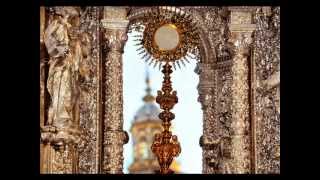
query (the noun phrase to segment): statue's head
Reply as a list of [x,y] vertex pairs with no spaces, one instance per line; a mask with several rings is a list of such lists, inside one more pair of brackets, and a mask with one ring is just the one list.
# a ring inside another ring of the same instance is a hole
[[60,15],[64,17],[72,17],[79,16],[80,14],[80,8],[68,6],[63,6],[65,7],[56,7],[54,8],[55,14]]
[[73,7],[66,6],[62,7],[54,7],[54,13],[59,16],[64,17],[62,18],[66,20],[74,27],[78,27],[80,25],[80,21],[81,9],[80,7]]

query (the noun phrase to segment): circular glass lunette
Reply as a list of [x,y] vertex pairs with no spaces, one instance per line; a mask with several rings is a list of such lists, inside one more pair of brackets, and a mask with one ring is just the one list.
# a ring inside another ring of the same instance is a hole
[[180,36],[177,27],[173,24],[166,24],[164,25],[163,25],[157,29],[154,35],[154,43],[158,46],[159,50],[164,51],[170,51],[174,50],[178,46],[180,41]]

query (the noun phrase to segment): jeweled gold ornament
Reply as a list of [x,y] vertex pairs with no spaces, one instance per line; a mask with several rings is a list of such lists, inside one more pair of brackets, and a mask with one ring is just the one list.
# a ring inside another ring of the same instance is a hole
[[[142,59],[144,59],[148,62],[150,60],[150,65],[157,62],[157,65],[159,62],[159,69],[166,62],[170,62],[175,68],[175,62],[180,68],[179,60],[183,64],[185,64],[184,61],[189,62],[188,58],[193,59],[188,53],[195,54],[199,53],[198,49],[199,45],[199,36],[197,32],[197,28],[190,18],[182,11],[172,11],[168,9],[156,8],[148,14],[142,19],[143,23],[138,25],[142,27],[140,29],[144,28],[143,35],[139,35],[135,36],[136,40],[141,42],[135,45],[139,46],[138,50],[139,54],[143,54]],[[146,60],[146,54],[151,56],[152,58]]]

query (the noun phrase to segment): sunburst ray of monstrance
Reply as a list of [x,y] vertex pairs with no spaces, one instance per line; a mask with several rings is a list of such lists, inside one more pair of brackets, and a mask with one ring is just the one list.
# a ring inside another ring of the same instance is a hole
[[135,36],[139,47],[138,52],[143,55],[142,58],[144,60],[155,67],[159,64],[159,70],[162,66],[162,72],[164,76],[162,84],[162,89],[157,92],[156,102],[158,103],[163,111],[158,115],[162,122],[163,129],[162,133],[156,134],[154,138],[154,141],[151,147],[152,151],[156,156],[160,167],[159,174],[166,174],[175,173],[169,169],[174,157],[177,157],[181,152],[181,148],[176,135],[172,135],[170,130],[171,122],[176,116],[170,111],[178,101],[177,95],[176,91],[173,91],[170,78],[170,74],[172,73],[172,65],[176,70],[176,64],[179,68],[181,67],[180,63],[185,66],[185,62],[190,62],[189,59],[196,59],[199,55],[199,37],[195,23],[193,23],[189,15],[181,9],[173,7],[159,7],[157,8],[151,8],[151,10],[144,14],[144,17],[140,19],[140,22],[135,22],[131,26],[131,28],[135,28],[136,30],[143,29],[143,32],[139,35]]

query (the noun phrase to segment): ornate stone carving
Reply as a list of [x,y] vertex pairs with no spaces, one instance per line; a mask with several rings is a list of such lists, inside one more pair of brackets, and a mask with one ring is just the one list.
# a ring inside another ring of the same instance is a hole
[[123,153],[123,148],[122,146],[128,142],[129,138],[129,137],[126,131],[112,130],[106,130],[104,134],[105,136],[104,146],[105,146],[104,150],[105,156],[105,160],[108,159],[108,163],[104,168],[103,170],[107,173],[116,174],[122,173]]
[[[107,53],[105,63],[105,96],[104,123],[104,142],[103,155],[104,153],[103,162],[103,172],[106,173],[117,174],[122,173],[123,165],[123,145],[128,142],[128,137],[123,130],[123,107],[122,84],[122,60],[123,46],[127,39],[127,28],[129,21],[123,19],[119,19],[115,20],[111,17],[107,17],[110,18],[102,20],[103,27],[106,29],[105,36],[106,41],[105,41]],[[105,11],[106,13],[108,10],[113,11],[105,7]],[[122,12],[120,7],[118,12]]]
[[[244,159],[245,164],[250,164],[250,151],[247,147],[243,147],[243,142],[241,148],[244,149],[245,157],[237,157],[235,154],[240,152],[235,143],[239,142],[234,135],[235,133],[242,134],[242,133],[234,131],[239,129],[238,124],[233,120],[240,115],[240,111],[235,111],[236,108],[231,109],[232,104],[234,108],[238,104],[235,97],[239,94],[235,94],[236,87],[241,83],[235,84],[240,79],[234,79],[233,77],[238,76],[237,72],[241,72],[236,69],[244,70],[242,65],[235,66],[234,62],[228,61],[235,58],[236,54],[247,56],[249,51],[247,44],[250,44],[250,35],[241,32],[255,29],[251,24],[245,25],[239,25],[239,21],[238,17],[241,17],[241,12],[234,14],[231,13],[231,19],[238,21],[230,23],[228,28],[228,12],[226,8],[222,7],[210,7],[205,11],[201,9],[204,18],[205,26],[212,32],[208,31],[211,47],[215,47],[215,54],[216,63],[214,66],[216,70],[209,74],[214,74],[215,78],[212,78],[212,84],[215,84],[212,94],[213,97],[210,103],[213,107],[208,110],[212,118],[205,117],[207,113],[204,109],[204,124],[206,124],[206,118],[210,119],[211,123],[204,126],[204,131],[210,130],[208,137],[201,137],[203,142],[208,141],[208,146],[204,145],[204,159],[209,159],[207,163],[204,164],[203,171],[205,173],[238,173],[242,171],[238,168],[241,166],[244,167],[247,165],[236,165],[241,163],[239,159]],[[248,88],[240,87],[243,94],[248,92]],[[240,74],[243,78],[247,76],[247,69]],[[244,98],[241,96],[237,101],[245,101],[248,97]],[[244,22],[248,22],[250,18],[243,16]],[[245,122],[248,129],[248,114],[247,113]],[[243,14],[247,15],[251,13],[244,12]],[[200,82],[204,80],[200,76]],[[245,106],[248,108],[248,101]],[[210,154],[205,152],[209,150]],[[245,139],[243,136],[241,140]],[[232,33],[229,32],[229,28]]]
[[120,20],[121,21],[126,19],[127,17],[127,11],[128,9],[122,7],[118,8],[120,7],[110,6],[105,6],[104,9],[103,19],[104,19]]
[[63,151],[52,151],[53,155],[52,162],[52,172],[50,173],[64,174],[75,173],[74,164],[75,166],[74,161],[73,163],[75,149],[72,146],[68,145],[67,145]]
[[70,39],[69,35],[71,31],[72,26],[69,22],[69,12],[72,17],[77,16],[77,10],[68,7],[65,11],[61,10],[62,16],[52,22],[47,28],[45,34],[44,41],[51,59],[49,62],[50,66],[47,84],[48,91],[51,97],[51,105],[49,109],[48,120],[48,124],[58,128],[73,128],[76,122],[74,111],[75,105],[76,104],[79,92],[77,85],[77,79],[71,79],[76,78],[76,74],[79,69],[79,65],[82,60],[81,50],[78,43],[80,43],[75,39]]
[[252,40],[251,36],[253,31],[255,27],[254,24],[251,24],[251,13],[246,10],[240,9],[231,9],[231,21],[229,26],[231,33],[231,37],[229,40],[234,46],[235,55],[234,55],[231,69],[232,77],[231,91],[232,99],[231,113],[232,117],[231,130],[231,159],[232,165],[231,169],[232,173],[251,173],[251,151],[250,130],[249,107],[249,99],[248,94],[249,90],[248,77],[248,57],[250,54],[250,47]]
[[217,101],[215,105],[217,107],[215,113],[217,124],[217,133],[220,137],[218,157],[217,162],[218,162],[217,169],[217,173],[221,173],[226,174],[232,173],[231,164],[231,137],[232,112],[231,114],[232,96],[232,92],[231,87],[232,83],[231,64],[227,66],[223,66],[219,64],[217,67],[216,72],[217,79],[216,90]]
[[257,29],[254,35],[254,50],[253,52],[256,77],[254,87],[256,91],[254,98],[255,102],[256,130],[256,160],[257,162],[256,173],[280,173],[280,7],[274,7],[269,9],[263,8],[265,9],[258,8],[254,19],[257,25]]
[[[104,7],[58,7],[46,8],[52,12],[44,22],[46,10],[42,7],[40,11],[41,18],[40,25],[40,41],[47,44],[45,49],[43,45],[41,51],[48,50],[50,57],[50,69],[48,83],[56,87],[49,87],[51,102],[49,119],[47,123],[45,104],[50,100],[45,96],[47,55],[41,54],[40,68],[41,114],[41,154],[42,172],[51,173],[99,173],[101,165],[103,173],[122,173],[123,151],[123,146],[128,140],[127,134],[122,128],[122,66],[121,55],[126,38],[126,29],[128,25],[127,14],[131,24],[139,24],[130,26],[139,30],[141,17],[150,12],[151,7],[135,7],[128,9],[121,7],[106,7],[104,17],[101,22],[105,29],[107,55],[105,61],[103,75],[100,66],[100,32],[99,19]],[[200,144],[203,149],[203,173],[245,173],[250,172],[249,158],[250,150],[248,111],[248,83],[246,79],[248,68],[245,63],[250,53],[251,31],[256,28],[252,24],[252,20],[258,25],[254,37],[253,52],[252,57],[253,63],[253,77],[252,82],[255,128],[255,173],[280,173],[280,7],[179,7],[174,8],[165,6],[161,8],[169,10],[184,11],[197,25],[201,41],[200,49],[201,59],[198,70],[200,76],[199,87],[199,100],[202,104],[203,114],[203,135],[200,139]],[[100,91],[101,76],[105,76],[105,96],[103,104],[99,102],[101,96]],[[66,110],[62,107],[60,112],[54,114],[54,107],[58,104],[78,107]],[[104,106],[105,117],[99,122],[101,115],[100,106]],[[105,132],[102,145],[100,139],[101,130]],[[56,88],[61,80],[66,80],[62,84],[62,89]],[[55,94],[59,94],[66,98],[58,100]],[[58,117],[63,114],[67,117],[65,121]],[[253,20],[250,14],[257,9]],[[100,129],[102,122],[105,129]],[[76,21],[80,17],[80,24]],[[69,72],[74,75],[68,77]],[[59,18],[54,15],[59,14]]]
[[[51,102],[48,114],[48,120],[43,128],[41,128],[41,139],[43,143],[52,145],[59,152],[52,152],[55,154],[51,159],[49,158],[47,163],[52,163],[52,173],[73,173],[77,171],[77,168],[70,168],[66,161],[70,161],[73,166],[77,158],[77,152],[73,147],[80,143],[79,120],[79,98],[80,94],[79,83],[79,76],[87,76],[85,69],[81,47],[81,43],[79,40],[79,25],[80,9],[73,7],[56,7],[55,12],[56,16],[50,23],[46,29],[44,36],[44,42],[50,56],[49,65],[49,72],[47,82],[47,88],[51,98]],[[59,154],[67,154],[67,156],[59,156]]]
[[[181,7],[165,6],[159,8],[163,9],[173,13],[174,14],[183,15],[187,18],[191,18],[191,23],[194,24],[195,29],[198,31],[200,39],[200,44],[198,48],[198,49],[200,53],[199,53],[196,51],[192,53],[196,54],[196,58],[194,59],[200,60],[205,63],[207,63],[210,61],[214,61],[211,59],[215,59],[215,52],[211,50],[210,43],[208,40],[208,29],[204,23],[203,24],[204,20],[201,14],[205,11],[206,11],[206,8]],[[144,7],[140,7],[138,8],[136,7],[131,9],[129,13],[128,18],[130,20],[129,33],[133,28],[135,31],[142,32],[144,29],[144,25],[148,19],[144,18],[146,14],[151,13],[154,8]],[[200,54],[201,53],[202,54],[201,57],[200,58]]]
[[209,166],[209,163],[216,159],[215,147],[210,145],[215,143],[219,141],[219,137],[214,133],[216,126],[215,127],[214,110],[214,101],[215,101],[213,92],[214,82],[214,73],[212,65],[208,64],[198,63],[196,71],[200,76],[200,79],[198,87],[199,96],[198,101],[201,103],[203,112],[203,134],[200,140],[200,145],[203,149],[203,173],[211,174],[215,173],[215,169]]
[[229,35],[228,28],[228,10],[224,7],[209,7],[195,8],[181,8],[188,10],[192,16],[194,20],[202,30],[202,42],[202,47],[209,55],[201,54],[205,57],[208,56],[207,59],[202,59],[203,62],[208,63],[212,63],[215,61],[219,61],[228,58],[230,59],[231,54],[228,50],[227,46],[228,46],[227,40]]
[[97,7],[85,7],[80,20],[81,25],[80,28],[81,33],[83,34],[81,38],[83,58],[87,68],[88,74],[86,77],[81,79],[79,85],[81,89],[80,100],[80,128],[82,129],[81,136],[83,140],[81,144],[78,145],[79,155],[79,173],[99,173],[100,151],[100,133],[102,130],[100,124],[100,114],[102,113],[100,110],[101,103],[99,98],[100,88],[99,80],[101,77],[100,63],[101,59],[100,54],[101,49],[100,46],[100,15],[103,8]]
[[206,7],[194,9],[197,13],[193,13],[193,17],[198,17],[198,22],[202,25],[199,27],[204,27],[204,31],[209,42],[207,46],[210,50],[210,57],[207,61],[207,68],[204,68],[203,75],[200,74],[199,89],[199,98],[207,101],[201,100],[202,104],[204,113],[203,119],[204,127],[204,134],[200,139],[200,144],[203,149],[203,173],[230,173],[229,162],[228,158],[230,153],[230,137],[228,136],[230,128],[226,124],[231,121],[231,117],[229,109],[222,111],[221,106],[225,109],[230,107],[230,103],[226,101],[231,97],[230,92],[221,93],[221,87],[225,86],[230,87],[230,76],[226,77],[225,73],[230,72],[230,70],[225,68],[230,66],[230,60],[233,55],[232,47],[228,41],[229,36],[228,23],[228,10],[224,7]]
[[211,86],[213,86],[211,92],[213,98],[209,99],[210,108],[208,110],[204,110],[204,119],[204,123],[211,122],[203,129],[209,134],[206,136],[202,136],[200,139],[200,145],[202,146],[204,155],[203,157],[206,161],[203,166],[203,173],[213,173],[218,174],[222,173],[225,174],[232,173],[231,164],[231,134],[230,136],[232,119],[231,110],[232,99],[231,88],[232,80],[231,67],[231,63],[227,61],[223,62],[220,62],[216,64],[214,69],[209,72],[206,72],[209,77],[211,76]]
[[232,54],[231,53],[228,49],[228,41],[227,41],[229,37],[228,20],[228,12],[226,8],[224,7],[213,7],[209,9],[204,13],[203,14],[204,18],[204,22],[208,28],[208,32],[207,32],[209,36],[210,47],[215,50],[215,60],[217,61],[221,61],[226,59],[230,59]]

